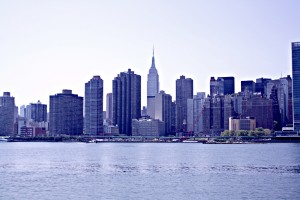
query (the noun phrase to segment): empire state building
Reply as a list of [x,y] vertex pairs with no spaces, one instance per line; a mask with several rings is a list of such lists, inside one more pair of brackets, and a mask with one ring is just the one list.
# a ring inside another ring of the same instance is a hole
[[155,97],[159,92],[159,76],[157,70],[155,66],[154,49],[153,50],[153,54],[151,67],[149,70],[147,82],[147,114],[152,118],[156,117],[155,116]]

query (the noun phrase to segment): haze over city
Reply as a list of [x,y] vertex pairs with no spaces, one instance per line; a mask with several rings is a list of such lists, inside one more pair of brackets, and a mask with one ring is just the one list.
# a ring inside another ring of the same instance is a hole
[[84,96],[84,83],[91,79],[94,75],[100,75],[104,82],[104,94],[112,91],[112,80],[122,71],[126,71],[129,67],[137,74],[142,75],[142,105],[146,105],[146,98],[147,76],[151,63],[153,44],[155,49],[156,66],[160,77],[160,88],[175,97],[175,80],[184,75],[194,80],[194,92],[202,91],[209,92],[209,80],[211,76],[235,76],[236,91],[240,91],[240,80],[254,80],[261,77],[274,78],[291,74],[291,42],[300,40],[299,35],[300,1],[234,1],[169,1],[163,2],[154,0],[152,1],[16,1],[0,1],[0,92],[9,91],[15,99],[18,106],[39,100],[48,105],[49,96],[58,93],[63,89],[71,89],[74,93]]

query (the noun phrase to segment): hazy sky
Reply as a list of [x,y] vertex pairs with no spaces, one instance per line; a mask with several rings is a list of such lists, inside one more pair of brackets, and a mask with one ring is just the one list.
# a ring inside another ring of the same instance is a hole
[[194,79],[194,93],[202,91],[209,92],[209,81],[211,76],[235,76],[236,91],[240,91],[240,80],[254,80],[260,77],[277,78],[291,74],[291,42],[300,40],[300,0],[294,0],[183,0],[168,1],[154,0],[126,0],[120,1],[106,0],[25,0],[0,0],[0,94],[8,90],[15,97],[17,106],[40,100],[44,103],[49,104],[49,95],[60,93],[63,88],[72,89],[74,93],[84,96],[84,83],[88,81],[95,75],[100,75],[104,82],[104,96],[112,90],[112,80],[122,71],[126,71],[130,68],[142,77],[142,105],[146,105],[146,92],[147,74],[151,65],[152,49],[154,43],[156,63],[160,78],[160,89],[164,90],[175,98],[175,81],[181,75]]

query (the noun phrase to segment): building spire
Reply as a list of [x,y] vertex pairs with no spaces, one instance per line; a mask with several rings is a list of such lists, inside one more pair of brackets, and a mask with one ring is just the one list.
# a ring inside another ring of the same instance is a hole
[[154,51],[154,44],[153,46],[153,52],[152,63],[151,68],[156,68],[155,65]]
[[154,43],[153,45],[153,58],[154,56]]

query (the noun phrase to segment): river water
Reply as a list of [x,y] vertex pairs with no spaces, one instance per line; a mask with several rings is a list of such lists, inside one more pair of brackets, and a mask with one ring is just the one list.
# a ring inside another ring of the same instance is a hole
[[72,143],[0,143],[0,199],[29,199],[33,200],[48,199],[153,199],[244,199],[300,199],[300,144],[233,144],[217,145],[185,143]]

